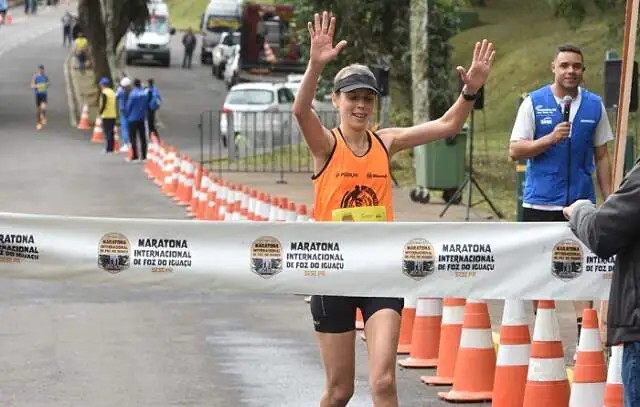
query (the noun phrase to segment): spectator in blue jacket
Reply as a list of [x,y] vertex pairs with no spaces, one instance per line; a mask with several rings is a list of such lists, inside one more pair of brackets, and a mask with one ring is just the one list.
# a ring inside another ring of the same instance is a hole
[[148,103],[148,113],[147,120],[149,132],[149,136],[154,133],[158,140],[160,139],[156,125],[156,111],[159,109],[162,102],[162,99],[158,90],[156,86],[153,78],[148,79],[148,86],[147,88],[149,105]]
[[126,115],[126,104],[131,87],[131,80],[125,75],[123,75],[116,93],[120,122],[120,136],[121,152],[128,152],[129,146],[129,134],[128,123]]
[[[148,98],[146,90],[142,87],[140,79],[135,79],[133,88],[129,94],[126,104],[126,115],[129,127],[129,136],[132,150],[131,161],[146,160],[147,150],[147,144],[145,128],[145,122],[147,117],[148,105]],[[140,154],[138,154],[137,143],[139,137],[140,144]]]

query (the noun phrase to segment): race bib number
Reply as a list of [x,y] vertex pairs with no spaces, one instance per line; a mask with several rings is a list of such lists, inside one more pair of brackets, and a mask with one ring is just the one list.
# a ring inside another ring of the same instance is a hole
[[387,220],[386,207],[382,206],[373,206],[371,207],[357,207],[336,209],[332,211],[332,221],[339,221],[343,222],[347,221],[354,222],[384,222]]

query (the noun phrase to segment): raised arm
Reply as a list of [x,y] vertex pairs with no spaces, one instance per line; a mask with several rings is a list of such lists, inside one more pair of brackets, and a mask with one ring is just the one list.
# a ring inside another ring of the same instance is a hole
[[333,37],[335,30],[335,18],[324,11],[321,22],[318,12],[314,17],[314,24],[307,22],[311,40],[310,55],[308,66],[301,83],[293,105],[293,112],[305,139],[314,157],[322,160],[328,156],[333,146],[334,141],[329,132],[322,124],[319,118],[312,108],[312,103],[316,93],[318,79],[325,65],[337,56],[340,51],[346,46],[347,42],[342,40],[333,48]]
[[[393,128],[383,129],[378,132],[381,137],[390,148],[390,153],[421,145],[440,139],[456,135],[462,128],[474,104],[473,100],[466,100],[461,94],[456,101],[441,118],[410,127],[402,128]],[[475,44],[472,62],[468,72],[460,65],[456,68],[464,82],[463,94],[472,95],[477,94],[486,81],[493,61],[495,57],[494,45],[486,40]]]

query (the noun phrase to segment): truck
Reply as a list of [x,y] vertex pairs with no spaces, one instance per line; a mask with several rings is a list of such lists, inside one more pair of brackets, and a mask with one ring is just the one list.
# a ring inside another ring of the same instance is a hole
[[171,36],[175,34],[175,28],[170,26],[170,17],[169,10],[166,4],[162,3],[148,3],[149,17],[145,25],[145,30],[142,34],[138,35],[131,31],[126,32],[125,47],[127,66],[135,61],[159,61],[164,67],[169,67],[171,63]]
[[304,74],[306,67],[306,63],[302,57],[300,50],[300,40],[294,18],[294,9],[293,5],[280,4],[276,5],[247,3],[242,5],[241,13],[240,44],[237,78],[237,83],[259,81],[280,81],[285,82],[289,74]]
[[200,60],[203,65],[212,64],[212,51],[221,41],[223,33],[230,33],[238,30],[241,25],[242,5],[242,0],[212,0],[207,6],[201,17],[200,30],[202,34],[202,38],[200,52]]

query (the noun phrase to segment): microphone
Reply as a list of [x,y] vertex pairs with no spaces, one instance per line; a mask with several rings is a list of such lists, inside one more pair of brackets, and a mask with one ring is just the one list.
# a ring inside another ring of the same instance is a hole
[[570,95],[566,95],[562,100],[562,103],[564,107],[563,112],[563,121],[568,122],[569,122],[570,114],[570,110],[572,101],[572,97]]

